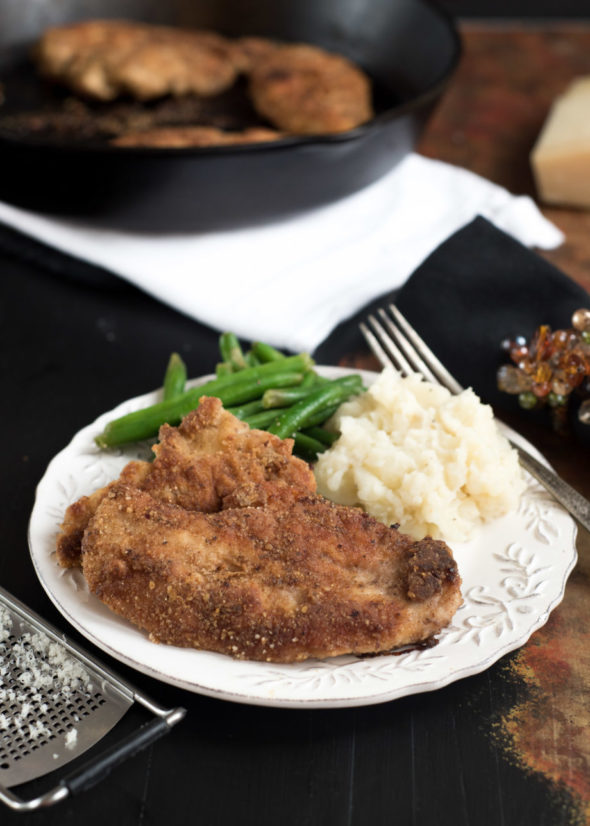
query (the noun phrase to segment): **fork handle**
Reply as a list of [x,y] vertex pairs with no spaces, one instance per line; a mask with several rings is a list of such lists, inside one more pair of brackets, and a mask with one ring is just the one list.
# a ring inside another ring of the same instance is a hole
[[526,470],[544,486],[554,497],[586,530],[590,532],[590,502],[555,473],[544,465],[518,445],[512,442],[513,447],[517,449],[521,465]]

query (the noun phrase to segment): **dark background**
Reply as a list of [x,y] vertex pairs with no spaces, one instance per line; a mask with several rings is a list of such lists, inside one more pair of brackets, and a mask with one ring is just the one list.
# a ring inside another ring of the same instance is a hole
[[564,0],[560,3],[556,0],[547,0],[539,2],[532,0],[440,0],[439,5],[452,14],[464,18],[549,18],[553,19],[566,18],[588,18],[590,11],[588,0]]
[[[144,677],[102,658],[161,702],[186,705],[189,715],[169,736],[114,771],[110,778],[85,794],[43,813],[21,816],[0,808],[1,826],[92,826],[117,825],[279,826],[391,826],[568,826],[585,822],[570,794],[539,775],[523,770],[493,738],[503,714],[527,697],[527,690],[511,667],[517,655],[510,655],[485,672],[437,691],[367,708],[320,711],[296,711],[249,707],[189,694]],[[153,387],[172,349],[181,351],[193,375],[208,371],[216,356],[216,334],[125,285],[86,271],[84,278],[70,275],[59,263],[30,249],[29,261],[7,251],[12,246],[7,240],[0,251],[0,372],[3,457],[0,491],[3,505],[0,582],[52,622],[71,633],[36,581],[28,555],[25,534],[37,484],[48,462],[82,425],[118,402]],[[447,2],[443,6],[464,19],[590,17],[588,3]]]

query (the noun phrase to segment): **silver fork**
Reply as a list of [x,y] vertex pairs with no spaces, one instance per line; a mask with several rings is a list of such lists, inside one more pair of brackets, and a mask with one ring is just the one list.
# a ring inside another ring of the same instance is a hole
[[[374,315],[368,315],[367,324],[361,322],[360,329],[372,352],[383,366],[392,366],[405,376],[411,373],[421,373],[426,380],[443,385],[454,394],[459,394],[464,389],[443,365],[393,303],[386,308],[380,308],[377,312],[378,318]],[[586,530],[590,531],[590,502],[556,474],[539,461],[514,441],[510,440],[513,447],[517,450],[521,466],[543,485],[554,497]]]

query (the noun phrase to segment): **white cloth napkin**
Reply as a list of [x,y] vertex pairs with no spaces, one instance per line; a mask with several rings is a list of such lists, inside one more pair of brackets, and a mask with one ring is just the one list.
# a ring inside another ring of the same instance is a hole
[[[412,153],[385,177],[361,191],[338,202],[272,225],[210,233],[148,236],[96,228],[88,224],[36,214],[0,202],[0,221],[49,245],[107,269],[182,312],[221,331],[230,330],[246,341],[259,340],[293,351],[312,351],[337,325],[378,296],[402,285],[415,268],[444,240],[479,214],[527,246],[550,249],[562,243],[562,233],[543,217],[530,198],[516,195],[466,170]],[[474,256],[472,277],[477,278],[479,262]]]

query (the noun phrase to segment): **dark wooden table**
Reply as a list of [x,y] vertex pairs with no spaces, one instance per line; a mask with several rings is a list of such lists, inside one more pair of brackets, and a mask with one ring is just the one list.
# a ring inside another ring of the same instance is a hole
[[[590,537],[582,530],[578,538],[579,562],[569,581],[563,602],[523,648],[505,657],[483,673],[438,690],[371,707],[320,711],[247,707],[184,692],[108,662],[163,703],[186,706],[189,715],[169,736],[116,770],[107,780],[81,796],[43,813],[20,816],[2,809],[1,824],[138,824],[255,824],[259,826],[336,824],[381,826],[386,824],[502,826],[581,824],[590,821],[590,708],[589,701]],[[192,374],[207,372],[216,359],[217,335],[122,284],[73,278],[53,270],[47,257],[28,262],[1,252],[0,366],[3,394],[2,544],[0,582],[63,630],[71,631],[40,588],[28,557],[26,533],[36,485],[47,464],[77,430],[114,405],[153,386],[155,373],[175,348],[185,356]],[[534,193],[527,156],[552,99],[573,75],[590,73],[590,24],[534,27],[511,24],[511,28],[494,24],[463,26],[465,53],[460,67],[421,144],[422,153],[472,169],[516,192]],[[545,255],[586,288],[590,288],[590,213],[543,209],[567,236],[564,246]],[[522,430],[564,476],[590,498],[589,451],[523,419]],[[366,353],[342,354],[360,364],[370,362]]]
[[[464,56],[454,81],[419,147],[424,154],[471,169],[516,193],[536,195],[528,156],[553,100],[575,76],[590,74],[590,23],[466,24],[462,27]],[[505,661],[506,669],[523,684],[517,698],[498,717],[495,730],[500,756],[542,782],[556,796],[571,796],[581,823],[590,821],[590,708],[587,697],[590,686],[590,641],[587,632],[590,609],[590,536],[582,529],[578,537],[579,562],[567,586],[564,601],[541,630],[514,656]],[[565,242],[560,248],[540,253],[590,292],[590,211],[551,208],[540,204],[543,213],[565,233]],[[574,443],[565,444],[548,430],[530,427],[525,432],[567,480],[590,498],[590,457]]]

